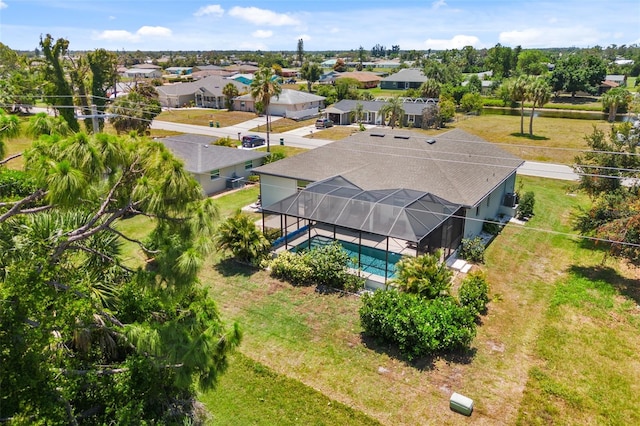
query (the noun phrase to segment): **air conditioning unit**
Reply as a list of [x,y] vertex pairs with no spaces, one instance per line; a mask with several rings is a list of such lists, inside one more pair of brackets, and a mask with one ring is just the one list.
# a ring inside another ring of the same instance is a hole
[[506,193],[504,197],[503,204],[505,206],[513,208],[517,205],[517,198],[518,198],[516,193]]

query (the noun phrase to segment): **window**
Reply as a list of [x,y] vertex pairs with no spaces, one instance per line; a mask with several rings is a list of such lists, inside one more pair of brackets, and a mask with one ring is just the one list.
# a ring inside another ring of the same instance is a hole
[[490,193],[487,197],[487,207],[491,206],[490,205],[491,195]]
[[249,170],[252,169],[253,165],[253,161],[251,160],[247,160],[249,161],[245,161],[245,165],[244,166],[245,170]]
[[475,215],[478,216],[479,216],[480,212],[480,206],[479,204],[476,208],[476,211]]
[[219,169],[215,169],[210,172],[210,178],[211,180],[215,180],[219,178],[220,178],[220,171]]

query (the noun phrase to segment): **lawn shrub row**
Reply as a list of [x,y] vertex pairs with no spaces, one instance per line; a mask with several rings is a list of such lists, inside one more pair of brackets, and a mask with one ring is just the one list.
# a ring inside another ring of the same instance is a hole
[[27,175],[24,171],[14,170],[0,167],[0,196],[4,198],[20,197],[24,197],[33,193],[36,189],[35,183]]
[[313,285],[324,286],[347,291],[357,291],[363,287],[363,280],[348,271],[350,256],[344,251],[339,243],[335,242],[324,246],[302,251],[298,253],[284,252],[270,262],[271,275],[295,285]]

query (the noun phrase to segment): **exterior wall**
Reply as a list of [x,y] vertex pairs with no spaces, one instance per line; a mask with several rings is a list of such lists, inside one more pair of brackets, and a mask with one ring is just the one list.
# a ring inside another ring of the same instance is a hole
[[205,174],[195,174],[194,176],[200,184],[202,188],[204,193],[208,195],[222,191],[226,188],[226,180],[224,177],[223,171],[221,169],[220,177],[212,181],[209,173]]
[[472,238],[478,235],[482,232],[482,227],[484,219],[496,219],[502,214],[509,214],[509,212],[516,213],[510,208],[506,208],[503,204],[505,194],[515,192],[515,185],[516,173],[514,173],[497,187],[486,197],[480,203],[477,208],[470,208],[466,209],[466,217],[464,233],[464,238]]
[[265,175],[260,175],[260,189],[262,206],[266,207],[297,192],[297,181],[294,179]]
[[195,94],[175,95],[166,95],[159,94],[159,101],[162,107],[178,108],[182,107],[185,105],[189,105],[192,101],[195,102]]

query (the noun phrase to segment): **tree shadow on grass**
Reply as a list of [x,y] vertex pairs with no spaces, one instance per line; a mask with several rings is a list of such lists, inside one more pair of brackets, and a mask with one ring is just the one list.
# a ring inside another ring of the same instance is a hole
[[361,335],[361,341],[365,347],[380,354],[384,354],[420,371],[430,371],[434,369],[436,361],[441,359],[449,363],[466,365],[471,363],[475,357],[477,350],[476,348],[466,348],[444,353],[439,353],[410,360],[406,356],[402,355],[397,347],[393,345],[381,342],[374,337],[362,332]]
[[224,277],[241,276],[248,277],[252,275],[259,269],[251,265],[238,262],[232,258],[221,260],[221,261],[214,266],[214,269]]
[[509,135],[516,137],[531,140],[537,140],[535,141],[542,140],[549,140],[549,138],[544,136],[532,135],[527,134],[529,133],[523,133],[515,132],[517,133],[512,133]]
[[569,272],[582,277],[592,280],[598,280],[606,282],[610,284],[621,294],[635,301],[636,304],[640,304],[640,280],[629,278],[622,276],[614,269],[610,267],[602,265],[589,267],[572,265],[569,269]]

